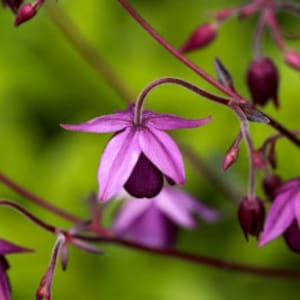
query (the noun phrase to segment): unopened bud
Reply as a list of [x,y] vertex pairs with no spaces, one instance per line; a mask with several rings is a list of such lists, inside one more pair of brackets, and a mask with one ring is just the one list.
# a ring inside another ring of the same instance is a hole
[[223,161],[223,165],[222,167],[224,171],[228,169],[231,165],[235,163],[238,158],[239,150],[240,149],[236,146],[232,146],[234,147],[230,148],[225,157]]
[[295,51],[287,51],[284,56],[284,59],[287,64],[297,70],[300,70],[300,53],[299,53]]
[[282,180],[280,176],[273,174],[268,174],[263,180],[263,188],[265,193],[269,199],[271,201],[272,201],[277,190],[282,184]]
[[269,99],[272,99],[275,106],[277,109],[279,106],[278,97],[279,75],[278,71],[276,67],[270,59],[265,57],[254,60],[251,64],[248,69],[247,78],[247,82],[252,98],[253,103],[262,106],[266,105]]
[[248,241],[248,235],[254,236],[258,238],[263,229],[265,217],[265,208],[263,203],[260,199],[256,197],[255,199],[251,199],[245,198],[241,201],[238,210],[238,214],[239,222],[244,234],[247,241]]
[[15,22],[15,26],[18,26],[34,17],[37,12],[37,9],[35,5],[31,3],[26,3],[28,4],[23,5],[18,12],[16,16]]
[[205,23],[196,28],[196,29],[191,35],[185,44],[181,47],[180,52],[184,53],[192,51],[203,47],[207,45],[212,42],[215,38],[217,33],[217,24],[213,23]]

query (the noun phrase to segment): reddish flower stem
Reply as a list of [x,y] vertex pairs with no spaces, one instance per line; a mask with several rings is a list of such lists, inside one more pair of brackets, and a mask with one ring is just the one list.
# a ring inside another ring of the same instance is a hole
[[0,200],[0,206],[5,206],[10,207],[14,209],[19,212],[40,227],[52,233],[55,233],[58,229],[55,227],[43,221],[32,214],[21,206],[11,201],[7,200]]
[[54,205],[39,197],[22,187],[6,176],[2,173],[0,173],[0,181],[8,187],[13,190],[17,193],[28,199],[32,202],[38,205],[60,217],[73,223],[78,223],[82,222],[82,219]]
[[135,111],[135,116],[134,120],[135,124],[141,124],[142,120],[141,121],[143,107],[146,96],[155,88],[161,85],[166,84],[173,84],[178,85],[187,89],[197,94],[198,95],[202,96],[208,100],[227,106],[229,105],[230,100],[210,93],[182,79],[170,77],[164,77],[166,78],[161,78],[154,81],[149,84],[142,92],[138,98],[136,102]]
[[146,246],[138,243],[125,240],[114,237],[110,238],[99,238],[80,236],[74,236],[83,240],[107,243],[119,245],[129,248],[160,256],[176,259],[204,266],[206,266],[228,271],[232,271],[266,277],[275,277],[288,279],[293,280],[300,280],[300,272],[295,270],[283,269],[279,269],[264,267],[254,266],[246,264],[238,263],[233,262],[202,255],[194,254],[187,252],[174,249],[160,249]]
[[[117,0],[131,16],[152,36],[156,41],[190,69],[200,76],[205,80],[224,93],[231,97],[235,100],[244,103],[248,101],[242,97],[234,91],[221,84],[216,80],[202,70],[192,62],[184,56],[158,33],[154,29],[150,24],[145,21],[129,3],[125,0]],[[281,133],[293,143],[298,147],[300,147],[300,139],[282,125],[275,120],[264,113],[260,112],[263,115],[270,119],[270,121],[268,124]]]

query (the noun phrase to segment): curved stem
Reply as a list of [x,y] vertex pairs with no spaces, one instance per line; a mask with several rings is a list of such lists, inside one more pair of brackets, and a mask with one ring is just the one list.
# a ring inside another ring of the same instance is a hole
[[145,252],[153,255],[157,255],[174,259],[182,260],[182,261],[210,267],[216,268],[220,270],[232,271],[256,275],[256,276],[284,278],[294,280],[300,280],[300,272],[292,270],[284,269],[277,269],[264,267],[254,266],[224,260],[198,254],[194,254],[187,252],[174,249],[160,249],[151,247],[134,242],[112,237],[110,238],[87,237],[83,236],[75,236],[81,239],[94,242],[100,242],[114,244],[123,246]]
[[73,47],[84,59],[105,81],[118,95],[122,100],[128,103],[133,99],[131,94],[118,75],[102,56],[99,52],[99,50],[92,47],[85,37],[82,34],[79,29],[64,11],[60,7],[60,5],[54,5],[50,3],[46,5],[48,13],[53,22],[64,36],[66,39]]
[[19,205],[11,201],[7,200],[0,200],[0,206],[5,206],[13,208],[19,212],[37,225],[42,228],[52,233],[56,233],[56,231],[59,230],[55,227],[43,221],[32,214],[26,210],[26,209]]
[[83,221],[78,217],[54,205],[39,197],[27,190],[22,187],[6,176],[2,173],[0,173],[0,181],[4,184],[9,188],[13,190],[17,193],[28,199],[32,202],[42,207],[47,210],[64,219],[74,223],[79,223]]
[[166,78],[161,78],[154,81],[149,84],[142,92],[139,96],[136,102],[135,109],[134,123],[137,125],[141,124],[142,120],[141,121],[143,107],[145,100],[146,97],[154,88],[164,84],[175,84],[183,87],[197,94],[198,95],[205,97],[207,99],[222,105],[228,106],[230,102],[230,100],[222,97],[217,96],[206,91],[182,79],[170,77],[164,77]]

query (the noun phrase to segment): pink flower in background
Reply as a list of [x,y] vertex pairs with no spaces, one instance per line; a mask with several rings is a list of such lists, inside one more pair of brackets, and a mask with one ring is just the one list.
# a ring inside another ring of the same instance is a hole
[[259,246],[263,246],[272,240],[283,234],[288,245],[292,249],[300,253],[300,177],[293,179],[286,182],[281,185],[276,192],[273,198],[273,202],[269,212],[267,216],[263,232],[260,239]]
[[164,176],[170,184],[183,184],[185,181],[185,174],[182,156],[176,144],[170,136],[163,131],[181,128],[191,128],[200,126],[208,123],[211,119],[210,117],[198,120],[191,120],[182,118],[169,114],[159,114],[148,110],[142,112],[142,120],[140,124],[135,124],[134,117],[134,105],[130,105],[126,111],[117,112],[114,114],[98,117],[84,123],[75,125],[63,124],[62,127],[68,130],[101,133],[116,132],[107,145],[102,156],[98,170],[99,196],[99,200],[107,200],[120,192],[123,186],[132,196],[139,198],[150,198],[158,195],[162,188]]
[[170,187],[164,187],[159,195],[151,199],[138,199],[127,196],[123,200],[127,200],[118,213],[113,225],[113,231],[117,236],[138,242],[152,247],[163,248],[172,247],[176,241],[178,227],[191,228],[195,228],[197,224],[193,216],[196,215],[201,219],[208,222],[216,222],[220,216],[216,210],[209,208],[204,204],[198,201],[184,191]]

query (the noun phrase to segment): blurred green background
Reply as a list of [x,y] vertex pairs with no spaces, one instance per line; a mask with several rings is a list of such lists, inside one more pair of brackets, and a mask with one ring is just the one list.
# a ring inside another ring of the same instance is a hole
[[[85,197],[97,189],[96,172],[100,155],[109,136],[65,131],[59,127],[59,123],[79,122],[124,108],[126,104],[78,54],[66,40],[48,15],[43,7],[34,19],[17,29],[13,27],[13,17],[9,10],[1,9],[0,14],[0,170],[24,186],[53,203],[83,217],[89,217]],[[299,282],[258,277],[217,270],[160,257],[156,257],[119,247],[102,245],[106,255],[97,257],[72,248],[70,252],[70,262],[67,272],[62,272],[58,267],[54,281],[54,299],[70,299],[179,300],[298,299]],[[146,34],[115,1],[104,0],[74,1],[67,0],[56,3],[66,11],[85,37],[108,61],[135,96],[151,81],[163,76],[174,76],[184,78],[210,91],[216,91],[172,57]],[[187,190],[207,203],[222,209],[225,217],[220,224],[204,226],[197,230],[180,232],[179,248],[226,259],[252,264],[276,267],[293,267],[300,270],[300,257],[287,249],[281,238],[261,249],[257,248],[255,241],[245,242],[236,220],[236,205],[216,188],[214,183],[199,175],[186,158]],[[199,129],[178,131],[172,133],[176,140],[183,141],[199,154],[218,176],[242,191],[246,191],[247,177],[246,151],[243,145],[238,163],[225,173],[221,171],[222,158],[238,131],[239,125],[232,113],[224,108],[202,100],[189,92],[173,86],[164,86],[155,90],[149,97],[147,106],[156,111],[175,113],[182,116],[194,118],[213,115],[213,122]],[[6,208],[0,208],[0,237],[36,249],[36,254],[18,255],[8,257],[12,267],[9,273],[13,288],[13,300],[33,299],[35,291],[48,263],[54,237],[37,228],[18,214]],[[243,3],[240,1],[217,1],[131,0],[132,4],[173,44],[179,46],[196,26],[209,19],[204,13],[220,8]],[[248,97],[245,81],[245,70],[252,57],[252,38],[256,17],[242,22],[233,20],[221,27],[217,40],[206,49],[191,54],[188,56],[210,74],[214,74],[213,59],[217,55],[231,72],[240,93]],[[265,110],[290,128],[299,128],[299,94],[300,74],[286,66],[269,36],[266,35],[264,49],[266,54],[273,57],[281,73],[280,103],[282,108],[277,112],[270,104]],[[278,145],[279,172],[286,179],[299,175],[300,162],[298,149],[283,139]],[[50,214],[0,185],[0,197],[17,201],[46,221],[67,228],[71,225]],[[262,124],[251,124],[255,145],[259,146],[267,135],[275,132]],[[300,23],[295,16],[281,15],[281,19],[284,30],[298,32]],[[290,45],[300,51],[299,41],[292,41]],[[262,195],[260,185],[257,192]]]

